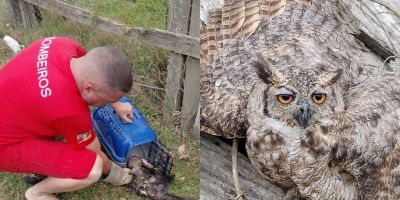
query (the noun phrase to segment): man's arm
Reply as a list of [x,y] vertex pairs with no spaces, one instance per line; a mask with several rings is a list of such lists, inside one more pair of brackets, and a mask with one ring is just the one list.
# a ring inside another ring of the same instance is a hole
[[102,173],[103,175],[107,175],[109,173],[111,164],[110,161],[106,155],[101,149],[101,145],[97,137],[95,137],[95,139],[89,144],[85,147],[85,148],[95,152],[98,155],[102,158],[103,162],[103,169]]
[[93,151],[103,159],[103,168],[102,175],[103,173],[103,178],[99,179],[105,182],[106,182],[116,186],[123,185],[130,183],[133,177],[130,173],[130,169],[126,168],[123,168],[119,166],[115,163],[109,160],[105,153],[101,150],[101,146],[99,141],[97,137],[90,144],[86,146],[86,148]]

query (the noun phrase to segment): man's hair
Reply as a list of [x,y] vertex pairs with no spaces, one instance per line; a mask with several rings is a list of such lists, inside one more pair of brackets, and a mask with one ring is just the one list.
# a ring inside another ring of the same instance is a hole
[[91,67],[95,67],[99,69],[103,75],[108,86],[112,89],[116,89],[126,93],[130,91],[133,83],[133,78],[132,69],[128,59],[121,50],[115,47],[111,46],[103,46],[101,47],[97,47],[91,50],[86,54],[93,66]]

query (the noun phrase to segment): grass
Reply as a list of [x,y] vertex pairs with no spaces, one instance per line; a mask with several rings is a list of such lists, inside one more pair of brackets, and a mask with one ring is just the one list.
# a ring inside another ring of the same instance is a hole
[[[29,30],[18,28],[13,29],[8,26],[5,17],[5,8],[4,1],[0,1],[0,38],[9,35],[15,38],[23,45],[27,45],[40,38],[52,36],[63,36],[71,38],[79,42],[87,49],[103,45],[113,45],[122,49],[129,58],[136,76],[134,81],[161,88],[165,86],[166,72],[166,66],[168,62],[168,52],[148,45],[144,45],[134,39],[107,34],[95,29],[69,21],[50,13],[43,13],[43,20],[39,27]],[[135,85],[129,95],[136,105],[140,109],[151,125],[156,130],[159,140],[176,155],[178,155],[178,147],[184,143],[186,147],[185,153],[189,154],[189,159],[182,160],[176,159],[174,162],[173,173],[176,177],[170,186],[170,192],[177,195],[199,198],[199,143],[178,133],[169,119],[163,122],[163,91],[148,88]],[[134,1],[120,0],[79,0],[76,5],[91,9],[99,16],[104,16],[132,26],[161,28],[166,29],[166,5],[164,0],[138,0]],[[124,187],[115,187],[99,182],[92,186],[79,191],[67,193],[67,199],[113,199],[117,200],[138,199],[146,199],[130,193],[129,189]],[[0,174],[0,200],[22,199],[24,192],[28,187],[21,182],[22,174],[14,174],[4,172]],[[0,69],[14,54],[0,40]]]
[[124,0],[126,1],[116,0],[101,1],[93,0],[81,0],[76,2],[78,6],[85,7],[89,9],[95,13],[95,15],[99,15],[113,19],[128,25],[134,26],[138,26],[146,28],[155,28],[166,29],[167,11],[166,0]]

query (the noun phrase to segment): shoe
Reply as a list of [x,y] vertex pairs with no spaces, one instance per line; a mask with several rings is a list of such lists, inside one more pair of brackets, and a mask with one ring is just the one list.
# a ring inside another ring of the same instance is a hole
[[36,174],[33,176],[24,176],[22,179],[23,182],[27,184],[32,186],[47,178],[47,176],[45,175],[40,174]]

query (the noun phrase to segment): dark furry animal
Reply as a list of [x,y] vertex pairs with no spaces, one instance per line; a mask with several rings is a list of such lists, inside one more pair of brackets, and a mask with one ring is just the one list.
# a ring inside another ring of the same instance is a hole
[[178,197],[168,193],[168,186],[174,177],[170,176],[163,176],[159,174],[155,171],[153,166],[145,160],[137,156],[133,156],[130,160],[128,165],[131,170],[132,176],[133,174],[133,179],[131,187],[136,194],[140,196],[144,196],[148,197],[153,200],[189,200],[189,198]]

